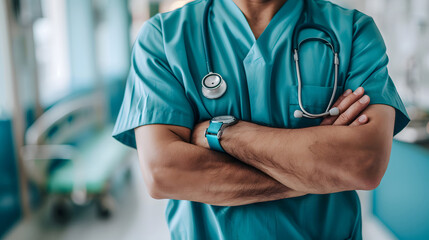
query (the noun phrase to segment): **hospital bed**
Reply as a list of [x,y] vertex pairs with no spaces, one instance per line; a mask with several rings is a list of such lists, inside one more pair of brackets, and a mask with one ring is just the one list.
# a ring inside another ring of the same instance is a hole
[[31,180],[36,183],[42,193],[46,196],[50,211],[50,215],[56,222],[66,222],[72,216],[73,210],[76,206],[86,205],[94,201],[97,207],[97,212],[100,217],[107,217],[111,215],[114,203],[110,193],[110,188],[113,178],[119,174],[126,176],[130,174],[129,167],[127,160],[130,149],[116,142],[111,136],[112,127],[104,122],[105,117],[104,95],[100,93],[93,93],[56,104],[48,110],[27,130],[25,138],[26,144],[21,152],[25,163],[25,168]]

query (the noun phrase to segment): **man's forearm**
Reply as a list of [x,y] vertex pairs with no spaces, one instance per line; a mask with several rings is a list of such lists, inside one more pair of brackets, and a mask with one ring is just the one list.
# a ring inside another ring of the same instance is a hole
[[136,130],[139,154],[139,158],[141,162],[143,175],[150,189],[152,196],[156,198],[163,198],[196,201],[216,205],[230,206],[247,204],[259,202],[269,201],[304,195],[285,186],[264,173],[235,159],[229,155],[216,152],[188,143],[176,136],[172,136],[168,141],[170,143],[158,143],[164,147],[156,152],[154,149],[159,149],[156,145],[158,141],[155,139],[146,142],[139,139],[139,136],[144,136],[145,127]]
[[[285,185],[299,191],[311,193],[328,193],[349,190],[373,188],[373,185],[378,185],[380,175],[384,173],[389,155],[382,156],[378,153],[390,153],[391,143],[381,140],[387,136],[393,136],[393,123],[376,119],[366,125],[357,127],[337,126],[322,126],[300,129],[278,129],[265,127],[242,121],[237,124],[226,129],[221,141],[222,145],[226,152],[245,163],[255,167],[266,173]],[[387,117],[394,119],[394,112],[386,111]],[[383,124],[389,124],[389,127],[378,127]],[[372,110],[367,110],[370,117]]]

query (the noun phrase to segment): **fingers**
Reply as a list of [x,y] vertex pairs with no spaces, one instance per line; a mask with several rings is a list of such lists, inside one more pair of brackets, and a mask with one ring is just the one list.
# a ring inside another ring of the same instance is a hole
[[346,97],[352,93],[352,90],[351,89],[347,89],[337,100],[334,104],[333,107],[337,107]]
[[[366,95],[362,97],[357,101],[353,102],[351,106],[350,106],[344,111],[339,111],[342,112],[333,124],[334,125],[347,125],[353,122],[362,111],[369,105],[370,101],[370,97]],[[341,105],[342,104],[338,105],[341,106]]]
[[[342,113],[344,113],[351,105],[357,101],[362,97],[364,93],[364,89],[362,87],[358,87],[351,95],[352,91],[350,89],[346,90],[343,95],[339,97],[339,98],[333,106],[338,108],[340,113],[338,116],[331,116],[327,117],[322,121],[321,125],[332,125],[335,121],[336,123],[337,119],[341,117]],[[343,122],[343,124],[348,124],[351,122]],[[350,121],[354,120],[355,119],[351,119]]]
[[360,116],[353,121],[349,126],[358,126],[363,125],[367,123],[369,119],[368,118],[365,114],[364,114]]
[[[352,93],[352,90],[350,89],[348,89],[339,97],[332,107],[337,107],[346,97]],[[329,116],[324,118],[320,125],[330,125],[339,117],[337,116]]]

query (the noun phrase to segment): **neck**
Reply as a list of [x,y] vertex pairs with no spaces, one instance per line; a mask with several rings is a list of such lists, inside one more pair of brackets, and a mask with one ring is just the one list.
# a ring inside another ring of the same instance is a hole
[[283,5],[287,0],[233,0],[240,9],[245,16],[252,31],[256,39],[260,36],[271,20],[277,12]]

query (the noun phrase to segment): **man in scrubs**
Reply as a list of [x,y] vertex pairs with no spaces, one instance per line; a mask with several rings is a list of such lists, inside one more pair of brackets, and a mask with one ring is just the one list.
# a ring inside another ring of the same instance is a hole
[[[214,0],[208,14],[208,40],[214,71],[222,75],[228,86],[224,95],[217,99],[206,99],[202,93],[201,79],[207,74],[201,28],[206,0],[197,0],[175,11],[156,15],[144,24],[133,48],[132,63],[123,103],[114,131],[114,137],[125,144],[137,148],[144,178],[152,197],[159,199],[170,199],[166,212],[172,239],[361,239],[361,216],[359,198],[354,190],[377,188],[387,167],[393,136],[401,130],[409,121],[404,107],[388,74],[386,49],[379,31],[371,18],[355,10],[348,10],[325,1],[305,0],[316,23],[324,25],[336,34],[341,48],[338,87],[335,106],[339,108],[341,114],[322,119],[294,118],[294,111],[298,110],[297,81],[291,43],[293,31],[303,11],[303,0]],[[309,42],[302,46],[300,53],[303,105],[310,113],[324,112],[330,98],[333,86],[332,57],[331,50],[321,43]],[[215,151],[208,143],[205,132],[210,126],[210,119],[223,115],[235,116],[239,121],[224,128]],[[321,32],[310,30],[300,34],[308,37]]]

